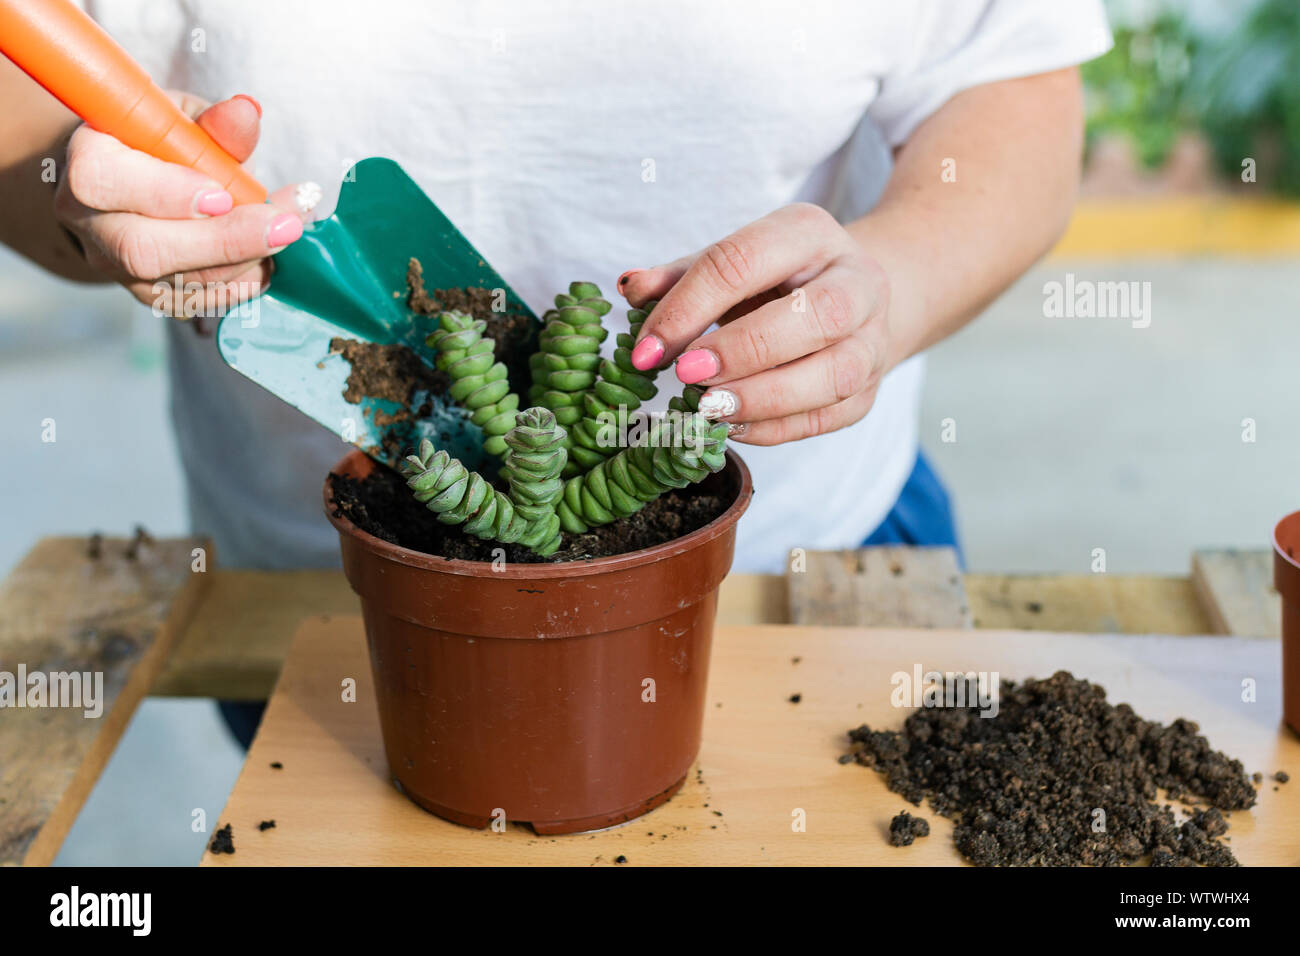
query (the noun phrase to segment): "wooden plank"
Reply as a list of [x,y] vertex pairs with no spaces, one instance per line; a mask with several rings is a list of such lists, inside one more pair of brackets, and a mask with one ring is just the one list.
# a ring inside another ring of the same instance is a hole
[[224,570],[215,573],[209,595],[190,624],[150,693],[159,696],[203,696],[232,700],[267,700],[285,659],[292,637],[302,620],[318,615],[359,614],[361,605],[340,570],[276,571]]
[[[973,641],[969,631],[771,627],[721,628],[715,638],[703,749],[683,791],[661,808],[622,827],[591,834],[543,838],[518,825],[503,832],[469,830],[443,821],[410,803],[388,782],[361,623],[356,617],[304,623],[247,761],[219,822],[232,824],[236,854],[203,857],[204,865],[607,864],[624,855],[628,865],[839,864],[956,865],[951,823],[924,809],[933,835],[904,850],[888,846],[884,833],[893,814],[910,807],[870,769],[837,763],[850,726],[898,727],[905,712],[890,705],[891,675],[919,663],[928,669],[993,670],[1017,680],[1066,668],[1106,686],[1112,701],[1128,701],[1146,718],[1167,722],[1183,715],[1197,720],[1213,745],[1242,759],[1249,771],[1300,770],[1300,737],[1280,729],[1275,646],[1241,639],[986,632]],[[1231,814],[1231,848],[1245,864],[1300,865],[1300,786],[1262,787],[1254,810]],[[339,701],[339,674],[356,675],[358,704]],[[1241,675],[1258,680],[1258,704],[1241,702]],[[806,832],[792,831],[795,810],[806,812]],[[258,822],[274,818],[276,828],[258,831]]]
[[967,574],[964,581],[976,629],[1019,629],[1097,633],[1157,634],[1185,635],[1212,633],[1212,629],[1188,578],[1147,575],[1005,575]]
[[1281,604],[1279,595],[1273,586],[1273,555],[1271,549],[1247,550],[1201,550],[1194,553],[1192,563],[1192,583],[1214,633],[1263,638],[1279,638],[1281,633]]
[[719,602],[716,620],[718,626],[741,626],[765,624],[785,624],[790,622],[790,613],[787,584],[784,576],[780,574],[730,574],[723,582],[719,590]]
[[0,588],[0,670],[12,675],[58,672],[99,675],[102,680],[102,713],[88,717],[84,706],[0,709],[0,864],[50,864],[121,736],[209,581],[209,574],[192,571],[192,548],[209,547],[203,539],[173,539],[137,545],[134,558],[127,539],[103,539],[97,557],[89,555],[86,538],[44,538],[24,559]]
[[[215,572],[209,594],[183,636],[150,693],[156,696],[203,696],[234,700],[266,700],[272,691],[298,625],[309,616],[359,613],[359,601],[340,571],[305,571],[279,572],[227,570]],[[718,622],[734,624],[785,623],[788,619],[784,578],[780,575],[730,575],[720,588]]]
[[971,628],[972,619],[953,548],[921,548],[888,546],[839,551],[809,551],[792,556],[786,575],[789,592],[791,624],[803,625],[877,626]]

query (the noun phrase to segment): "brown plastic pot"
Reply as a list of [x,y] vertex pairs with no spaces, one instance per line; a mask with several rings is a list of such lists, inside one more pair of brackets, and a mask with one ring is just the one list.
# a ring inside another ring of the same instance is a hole
[[1273,539],[1274,551],[1274,583],[1282,598],[1282,657],[1283,713],[1285,722],[1300,734],[1300,512],[1295,512],[1282,519],[1276,526]]
[[[333,514],[331,480],[324,487],[326,514],[339,532],[345,575],[361,599],[385,750],[394,781],[415,803],[449,820],[481,829],[496,819],[530,823],[538,833],[555,834],[602,828],[634,818],[663,803],[680,788],[699,750],[718,587],[731,566],[737,522],[752,498],[751,476],[740,458],[730,452],[722,477],[734,499],[723,515],[699,530],[654,548],[583,562],[513,564],[494,570],[491,563],[444,559],[386,543]],[[334,471],[361,479],[377,466],[361,452],[351,452]]]

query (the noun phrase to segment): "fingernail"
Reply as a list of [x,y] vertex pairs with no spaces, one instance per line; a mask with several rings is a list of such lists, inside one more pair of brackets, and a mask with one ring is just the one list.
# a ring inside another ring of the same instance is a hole
[[303,225],[301,220],[298,216],[291,213],[283,213],[275,218],[271,223],[267,232],[267,243],[269,247],[274,248],[285,246],[299,239],[303,232]]
[[664,345],[660,339],[653,335],[647,335],[634,347],[631,357],[632,364],[639,370],[648,370],[656,367],[662,359],[665,350]]
[[255,108],[259,118],[261,118],[263,111],[259,102],[251,96],[246,94],[238,94],[233,98],[246,100],[248,102]]
[[223,215],[231,210],[234,204],[233,197],[229,192],[221,189],[205,190],[198,193],[195,200],[194,207],[198,213],[211,216]]
[[732,391],[721,388],[714,388],[706,392],[700,399],[698,405],[698,413],[710,420],[716,420],[737,414],[739,407],[738,396]]
[[637,269],[633,269],[625,272],[617,279],[617,286],[621,289],[625,286],[632,276],[643,270]]
[[728,423],[728,437],[734,437],[744,435],[747,431],[748,427],[748,423]]
[[320,203],[323,193],[322,188],[318,183],[308,181],[298,184],[295,190],[294,199],[295,204],[301,214],[308,214]]
[[720,364],[714,353],[707,349],[694,349],[686,352],[677,359],[676,366],[676,373],[679,380],[685,384],[694,384],[715,376],[720,372]]

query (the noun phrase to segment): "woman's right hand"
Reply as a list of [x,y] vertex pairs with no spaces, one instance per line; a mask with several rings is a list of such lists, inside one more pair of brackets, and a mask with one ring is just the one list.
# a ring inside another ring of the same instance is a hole
[[[231,195],[203,173],[153,158],[83,124],[74,131],[68,143],[66,163],[55,192],[54,214],[78,242],[90,267],[127,288],[136,298],[168,315],[187,317],[198,311],[189,293],[176,302],[171,291],[197,281],[206,289],[201,315],[212,316],[262,292],[271,274],[269,255],[298,239],[320,193],[313,183],[287,187],[273,195],[269,204],[234,205]],[[247,161],[258,141],[262,108],[252,98],[240,95],[211,106],[187,94],[173,94],[180,105],[218,144],[240,162]]]

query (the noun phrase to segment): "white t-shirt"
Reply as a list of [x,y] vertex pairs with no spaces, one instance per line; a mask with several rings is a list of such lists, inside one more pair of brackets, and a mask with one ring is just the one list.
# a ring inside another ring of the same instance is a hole
[[[813,200],[846,222],[869,210],[887,179],[890,150],[955,93],[969,86],[1073,65],[1106,51],[1111,41],[1099,0],[857,0],[853,2],[662,0],[652,4],[506,0],[448,3],[312,0],[85,0],[84,6],[163,84],[214,100],[247,91],[264,105],[263,136],[255,158],[256,173],[270,188],[310,179],[324,186],[329,210],[346,166],[372,154],[397,159],[538,314],[572,279],[595,280],[617,305],[613,281],[623,270],[668,262],[794,200]],[[214,342],[175,322],[170,335],[173,407],[196,530],[213,534],[223,564],[269,568],[337,564],[337,535],[321,516],[320,484],[346,448],[337,438],[221,363]],[[737,445],[753,473],[756,496],[739,529],[736,569],[778,571],[791,547],[854,547],[886,517],[914,463],[923,365],[918,357],[886,376],[871,414],[853,427],[795,444],[768,448]],[[659,377],[665,396],[678,384],[670,370]],[[608,324],[625,325],[622,308],[614,309]]]

